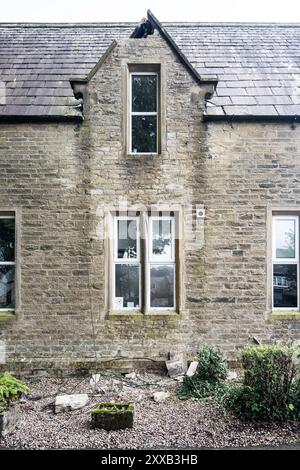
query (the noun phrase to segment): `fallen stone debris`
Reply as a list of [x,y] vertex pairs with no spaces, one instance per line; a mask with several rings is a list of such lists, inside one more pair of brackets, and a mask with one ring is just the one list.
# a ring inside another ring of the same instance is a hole
[[187,362],[185,358],[183,353],[170,352],[169,354],[169,358],[170,359],[165,362],[169,377],[174,378],[180,376],[184,376],[187,370]]
[[68,411],[77,410],[82,408],[88,403],[89,399],[88,395],[86,394],[76,394],[72,395],[59,395],[55,398],[55,402],[54,407],[55,413],[58,413]]
[[188,369],[186,373],[186,376],[191,377],[195,375],[198,365],[198,361],[192,361],[190,364]]
[[[138,372],[134,380],[112,371],[101,371],[96,380],[100,392],[96,392],[91,381],[92,377],[62,378],[33,377],[23,381],[31,388],[29,393],[20,404],[20,419],[15,427],[0,440],[0,448],[41,449],[61,449],[65,448],[84,449],[140,449],[174,448],[181,449],[207,447],[233,447],[299,444],[300,422],[274,423],[255,423],[243,422],[229,413],[224,414],[212,401],[180,400],[175,394],[181,384],[167,376]],[[94,428],[91,422],[91,410],[100,406],[101,403],[119,403],[128,402],[134,404],[135,412],[133,428],[110,431]],[[55,413],[55,402],[64,412]],[[80,398],[70,399],[75,396]]]
[[238,375],[236,371],[229,371],[228,374],[228,380],[230,381],[234,381],[238,379]]
[[168,397],[169,399],[170,393],[168,392],[163,391],[159,392],[154,392],[153,397],[154,401],[159,403],[165,401]]

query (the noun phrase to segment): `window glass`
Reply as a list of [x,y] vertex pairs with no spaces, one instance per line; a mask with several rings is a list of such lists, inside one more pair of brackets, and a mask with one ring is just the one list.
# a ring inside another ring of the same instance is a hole
[[132,115],[132,152],[137,153],[153,153],[157,152],[157,116],[149,115]]
[[297,264],[273,264],[273,300],[275,308],[297,308],[298,303],[297,294]]
[[152,220],[152,256],[155,258],[171,260],[172,258],[172,242],[173,244],[172,235],[172,219],[163,219],[159,220]]
[[14,250],[15,252],[15,220],[12,218],[0,218],[0,262],[10,262],[14,261],[15,255]]
[[157,112],[157,75],[132,75],[132,112]]
[[150,305],[153,308],[174,308],[174,265],[152,265],[150,269],[150,288],[151,292]]
[[14,308],[14,273],[15,271],[14,266],[6,266],[0,265],[0,308]]
[[276,258],[284,258],[286,259],[291,258],[295,258],[295,219],[275,219],[275,234]]
[[120,264],[116,264],[115,269],[115,309],[130,308],[134,308],[139,307],[139,265]]
[[136,219],[128,219],[124,220],[120,219],[117,222],[118,240],[117,257],[118,259],[129,258],[137,258],[137,223]]

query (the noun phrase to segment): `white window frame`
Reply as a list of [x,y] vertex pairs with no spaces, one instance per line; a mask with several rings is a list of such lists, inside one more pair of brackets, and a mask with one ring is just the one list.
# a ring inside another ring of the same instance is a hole
[[[120,215],[122,216],[114,216],[113,221],[113,259],[112,282],[112,302],[113,310],[122,310],[128,311],[141,309],[141,270],[140,249],[140,245],[141,241],[140,236],[140,216]],[[118,264],[138,266],[139,270],[139,305],[135,307],[124,307],[117,309],[115,307],[116,289],[116,285],[115,281],[116,277],[116,266]],[[136,236],[137,244],[137,258],[118,258],[118,220],[135,220],[136,222],[137,232]]]
[[[158,153],[159,136],[158,135],[158,120],[159,98],[159,76],[157,72],[142,72],[136,71],[130,72],[129,89],[129,98],[130,102],[129,107],[130,111],[129,116],[129,155],[136,155],[140,154],[145,155],[157,155]],[[156,82],[156,112],[132,112],[132,77],[140,75],[154,75],[157,77]],[[156,116],[156,152],[133,152],[132,147],[132,116],[136,116]]]
[[[299,247],[299,215],[289,215],[285,213],[281,215],[273,215],[272,218],[272,285],[272,311],[299,311]],[[297,266],[297,307],[274,307],[274,265],[277,264],[288,264]],[[276,220],[293,220],[295,228],[295,258],[276,258]]]
[[[14,261],[12,262],[4,262],[0,261],[0,266],[14,266],[15,270],[14,271],[14,280],[15,300],[16,303],[16,216],[14,215],[6,215],[2,213],[0,216],[0,219],[12,219],[15,221],[14,240]],[[10,308],[0,308],[0,312],[15,311],[15,304],[14,307]]]
[[[148,227],[148,259],[146,263],[146,294],[147,310],[151,311],[158,310],[172,311],[176,311],[176,250],[175,227],[176,220],[175,216],[158,216],[149,216]],[[162,265],[173,266],[174,277],[173,282],[174,289],[173,290],[173,307],[151,307],[151,267],[156,266],[160,266]],[[161,259],[159,260],[157,256],[153,256],[152,248],[153,246],[153,222],[159,220],[157,221],[166,220],[171,220],[171,255],[170,259]]]

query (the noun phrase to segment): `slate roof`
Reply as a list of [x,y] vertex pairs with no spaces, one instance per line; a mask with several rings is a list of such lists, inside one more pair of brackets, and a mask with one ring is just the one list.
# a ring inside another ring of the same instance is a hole
[[[201,76],[219,78],[215,95],[207,102],[207,115],[212,117],[241,116],[300,116],[300,25],[216,24],[194,23],[163,23],[164,27],[180,49]],[[108,24],[100,23],[84,25],[52,25],[0,24],[0,81],[5,82],[6,104],[0,104],[0,116],[80,116],[81,112],[70,85],[70,77],[87,75],[95,65],[114,39],[119,42],[130,37],[137,24],[131,23],[116,23]]]
[[300,115],[300,25],[265,25],[245,24],[217,25],[193,24],[195,25],[168,26],[168,32],[185,54],[200,75],[217,75],[218,83],[215,94],[208,104],[206,114],[216,116],[287,116]]

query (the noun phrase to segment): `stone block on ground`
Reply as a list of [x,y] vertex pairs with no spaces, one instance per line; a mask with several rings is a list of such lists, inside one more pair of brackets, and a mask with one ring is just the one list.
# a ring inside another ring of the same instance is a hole
[[133,427],[134,417],[134,404],[127,402],[122,402],[118,403],[103,403],[99,405],[99,407],[92,410],[91,411],[92,426],[95,428],[99,428],[107,430],[107,431],[131,428]]
[[88,402],[89,399],[87,394],[75,394],[73,395],[58,395],[55,399],[55,405],[54,409],[55,413],[57,413],[67,411],[71,411],[83,408]]
[[0,437],[3,437],[12,432],[19,421],[21,417],[20,405],[16,404],[12,406],[7,410],[0,413]]
[[170,359],[165,362],[168,371],[168,375],[173,378],[177,376],[183,375],[186,373],[187,369],[187,362],[185,358],[183,353],[179,353],[171,352],[169,354]]
[[186,373],[186,376],[191,377],[195,375],[198,365],[198,361],[192,361],[190,364]]
[[127,373],[125,376],[126,379],[131,379],[133,380],[137,378],[137,376],[135,372],[130,372],[132,373]]
[[100,380],[100,376],[101,378],[100,374],[93,374],[90,380],[90,385],[93,386],[97,384]]
[[153,394],[153,398],[155,402],[162,402],[166,400],[170,395],[169,392],[161,391],[159,392],[154,392]]
[[185,375],[180,375],[173,377],[174,380],[180,383],[183,383]]
[[229,371],[228,373],[228,377],[227,377],[229,381],[237,380],[237,378],[238,376],[236,371]]

